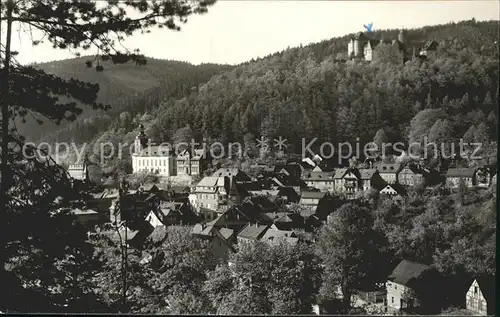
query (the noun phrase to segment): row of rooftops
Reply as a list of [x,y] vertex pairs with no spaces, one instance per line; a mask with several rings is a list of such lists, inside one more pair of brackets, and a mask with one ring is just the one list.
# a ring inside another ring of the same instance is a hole
[[[354,173],[359,179],[369,179],[377,172],[380,174],[397,174],[403,172],[406,168],[408,172],[416,174],[429,174],[430,170],[426,168],[422,167],[417,164],[409,164],[391,163],[389,164],[381,164],[373,168],[339,168],[334,171],[303,171],[302,177],[307,180],[341,179],[344,175],[350,171]],[[495,167],[491,166],[479,166],[477,167],[468,167],[464,168],[460,167],[454,167],[448,168],[445,174],[448,177],[471,177],[478,171],[487,171],[491,173],[495,173]]]

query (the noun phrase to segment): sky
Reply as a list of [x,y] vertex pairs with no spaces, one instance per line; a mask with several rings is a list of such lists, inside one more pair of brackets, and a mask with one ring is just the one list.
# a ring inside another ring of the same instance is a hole
[[[154,29],[150,34],[138,34],[125,40],[125,46],[130,49],[140,48],[141,53],[151,57],[185,61],[195,64],[204,63],[237,64],[291,47],[312,43],[364,30],[363,25],[373,22],[373,29],[411,28],[474,19],[478,21],[489,20],[499,20],[499,0],[439,1],[315,1],[311,0],[293,1],[274,1],[270,0],[250,1],[239,1],[219,0],[205,15],[191,16],[180,32]],[[16,58],[20,63],[44,62],[75,57],[69,51],[52,49],[51,44],[43,44],[32,48],[29,34],[25,32],[15,32],[11,45],[20,52]],[[88,54],[95,53],[89,50]]]

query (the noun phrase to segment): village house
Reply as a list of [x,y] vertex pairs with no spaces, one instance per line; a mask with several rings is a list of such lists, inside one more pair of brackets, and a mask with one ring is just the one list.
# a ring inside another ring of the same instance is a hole
[[86,164],[73,164],[69,166],[67,171],[70,177],[76,180],[84,181],[88,181],[90,180],[88,168]]
[[279,164],[274,167],[273,171],[277,174],[281,174],[289,176],[295,179],[299,179],[301,175],[303,168],[300,164],[296,163],[288,163],[286,164]]
[[75,217],[75,220],[83,225],[93,225],[98,223],[101,219],[100,214],[96,211],[89,209],[84,210],[78,209],[74,209],[69,212]]
[[160,199],[157,194],[146,192],[139,192],[141,191],[134,192],[128,191],[120,194],[112,203],[109,209],[110,222],[117,225],[124,221],[130,224],[145,222],[146,217],[152,209],[156,208],[160,203]]
[[298,203],[300,200],[300,194],[299,196],[300,191],[298,192],[292,187],[281,187],[277,193],[276,196],[282,198],[285,203]]
[[417,164],[409,163],[404,166],[399,172],[397,176],[397,180],[399,184],[406,186],[415,186],[420,184],[423,182],[424,178],[422,171]]
[[281,230],[271,227],[264,233],[264,234],[260,239],[260,241],[267,243],[271,245],[275,245],[280,243],[280,241],[284,241],[292,245],[293,245],[297,244],[299,240],[295,233],[292,231]]
[[149,138],[145,134],[143,125],[141,125],[139,134],[137,136],[134,143],[134,151],[132,155],[132,168],[134,174],[142,172],[147,173],[155,174],[162,177],[169,177],[175,174],[175,162],[172,150],[165,145],[165,146],[153,144]]
[[333,177],[335,172],[318,172],[312,171],[314,172],[308,172],[305,176],[304,174],[302,179],[306,184],[309,187],[318,189],[323,192],[332,192],[334,188],[334,181]]
[[292,176],[284,174],[276,174],[268,180],[268,184],[269,188],[274,189],[279,189],[283,187],[292,187],[296,192],[300,192],[301,189],[307,187],[306,183],[299,178],[296,178]]
[[[189,195],[189,201],[192,207],[199,213],[201,208],[206,208],[221,213],[229,207],[230,203],[231,181],[229,177],[223,177],[207,176],[202,179],[194,188]],[[211,219],[206,219],[210,221]]]
[[261,189],[257,190],[249,190],[248,193],[252,196],[275,196],[278,194],[279,190],[275,189]]
[[254,222],[258,219],[259,213],[255,206],[245,204],[243,205],[233,206],[220,215],[214,220],[207,223],[207,225],[211,225],[217,228],[228,228],[238,232],[246,225],[251,222]]
[[381,190],[380,191],[380,195],[389,197],[395,200],[402,201],[403,201],[406,194],[406,192],[404,188],[400,185],[396,183],[394,184],[388,184]]
[[377,169],[367,169],[345,168],[340,168],[335,171],[334,180],[335,188],[334,186],[335,192],[343,194],[349,199],[354,199],[359,192],[374,188],[378,189],[384,182],[378,173]]
[[154,193],[158,193],[160,190],[156,184],[148,183],[141,185],[138,190],[138,191],[143,192]]
[[401,169],[402,165],[397,163],[389,164],[385,164],[385,163],[377,166],[377,170],[381,178],[387,182],[387,183],[392,184],[396,183],[398,180],[398,175]]
[[474,186],[476,183],[476,168],[470,167],[472,168],[449,168],[446,174],[446,185],[451,188],[459,188],[461,180],[465,186],[469,188]]
[[397,266],[390,275],[386,283],[387,297],[387,306],[393,309],[402,310],[410,310],[420,309],[430,304],[422,300],[422,295],[426,294],[428,298],[432,298],[432,294],[437,293],[438,286],[440,282],[437,272],[434,269],[427,265],[403,259]]
[[475,184],[476,186],[486,188],[490,186],[491,184],[492,177],[491,176],[490,169],[487,167],[479,167],[475,172]]
[[260,196],[254,196],[246,197],[243,201],[243,206],[252,205],[256,208],[255,209],[262,213],[269,213],[279,211],[280,209],[279,205],[274,202],[271,198],[277,196],[258,195]]
[[205,167],[206,161],[206,152],[202,149],[195,149],[191,151],[186,149],[177,154],[176,160],[176,171],[177,176],[186,175],[193,176],[202,175]]
[[304,191],[301,193],[301,197],[299,203],[302,206],[308,209],[315,210],[317,207],[320,201],[326,194],[325,192]]
[[240,246],[243,243],[251,243],[260,240],[268,229],[270,225],[266,225],[255,223],[256,224],[250,223],[248,223],[237,235],[237,242]]
[[381,186],[385,183],[381,177],[376,169],[359,169],[360,188],[362,191],[366,191],[370,189],[371,188],[379,189],[384,188]]
[[496,310],[495,293],[495,276],[484,276],[475,278],[467,292],[466,297],[466,309],[472,312],[476,315],[495,315]]
[[231,240],[233,235],[233,230],[225,228],[219,229],[211,225],[196,224],[192,230],[192,234],[200,238],[205,240],[210,241],[212,252],[215,257],[224,261],[228,261],[229,254],[235,251],[233,247],[231,242],[227,240]]
[[91,194],[87,200],[87,204],[88,208],[92,209],[102,214],[106,214],[108,213],[113,201],[117,199],[119,195],[118,189],[113,189],[111,190],[105,190],[101,192]]
[[232,180],[233,180],[237,183],[249,183],[251,182],[251,178],[244,172],[240,169],[232,167],[227,167],[223,168],[220,168],[211,175],[213,177],[228,177]]
[[305,224],[304,218],[299,214],[293,213],[287,213],[287,214],[279,218],[274,220],[274,224],[278,229],[283,230],[289,230],[300,229],[304,228]]
[[199,219],[197,215],[192,211],[191,207],[184,203],[174,202],[162,202],[157,208],[153,208],[146,217],[146,221],[148,221],[153,227],[175,225],[192,225],[197,223]]
[[164,226],[163,221],[163,217],[164,215],[160,213],[156,210],[151,210],[147,216],[146,217],[146,221],[150,223],[154,228],[161,226]]
[[143,222],[125,223],[121,224],[118,229],[114,236],[115,241],[126,241],[126,244],[130,247],[140,250],[144,248],[144,244],[146,240],[152,233],[155,229],[148,222],[142,221]]

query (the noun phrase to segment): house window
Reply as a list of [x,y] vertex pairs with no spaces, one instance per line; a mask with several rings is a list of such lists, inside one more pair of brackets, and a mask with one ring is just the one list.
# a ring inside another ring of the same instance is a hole
[[396,291],[397,289],[397,285],[395,283],[394,287]]
[[391,297],[391,303],[394,303],[394,297]]
[[478,291],[478,287],[476,285],[474,288],[474,295],[477,295]]

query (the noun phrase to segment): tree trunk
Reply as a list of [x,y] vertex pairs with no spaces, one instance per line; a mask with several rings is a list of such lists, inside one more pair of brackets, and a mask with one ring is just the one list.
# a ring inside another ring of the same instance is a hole
[[342,287],[342,293],[343,297],[342,301],[344,312],[342,312],[347,314],[351,307],[351,292],[348,286],[344,285]]
[[[13,4],[12,0],[8,0],[6,4],[7,8],[6,12],[7,26],[5,50],[4,65],[0,73],[0,91],[2,120],[1,129],[2,129],[1,136],[0,191],[0,200],[2,204],[0,211],[0,275],[4,275],[5,252],[4,248],[6,244],[6,240],[4,227],[6,222],[7,196],[8,198],[7,191],[9,187],[8,172],[8,151],[9,129],[9,113],[10,93],[9,80],[11,53],[12,14],[14,4]],[[0,302],[0,308],[4,307],[6,303]]]

